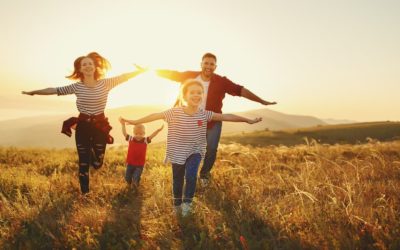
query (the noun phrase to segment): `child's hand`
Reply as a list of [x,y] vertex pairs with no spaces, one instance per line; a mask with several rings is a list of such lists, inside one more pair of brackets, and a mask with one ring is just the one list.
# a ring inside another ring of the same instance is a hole
[[164,124],[157,130],[160,131],[164,128]]
[[119,121],[123,126],[126,122],[125,119],[121,117],[119,117]]
[[262,119],[260,116],[259,118],[251,119],[248,120],[247,123],[252,124],[257,123],[263,120]]

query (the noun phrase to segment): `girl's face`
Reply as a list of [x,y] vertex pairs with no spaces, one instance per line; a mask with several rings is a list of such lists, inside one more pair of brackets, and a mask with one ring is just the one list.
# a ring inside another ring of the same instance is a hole
[[83,75],[87,76],[94,75],[95,70],[95,66],[94,62],[91,58],[87,57],[86,57],[82,59],[80,65],[80,71]]
[[188,106],[198,106],[202,103],[203,97],[203,89],[201,86],[197,85],[192,85],[188,87],[186,92],[184,96],[184,100],[187,102]]

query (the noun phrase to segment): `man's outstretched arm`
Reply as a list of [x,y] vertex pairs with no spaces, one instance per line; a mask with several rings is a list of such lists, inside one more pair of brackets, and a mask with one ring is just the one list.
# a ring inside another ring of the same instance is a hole
[[249,90],[243,87],[241,91],[241,96],[252,101],[260,103],[264,105],[274,105],[278,103],[274,102],[271,102],[264,100],[253,93]]

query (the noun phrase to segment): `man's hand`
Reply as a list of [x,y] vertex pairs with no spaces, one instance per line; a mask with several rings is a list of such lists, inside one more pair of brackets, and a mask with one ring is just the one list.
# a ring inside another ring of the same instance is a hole
[[272,102],[264,101],[264,99],[261,103],[261,104],[266,105],[274,105],[278,103],[276,102]]

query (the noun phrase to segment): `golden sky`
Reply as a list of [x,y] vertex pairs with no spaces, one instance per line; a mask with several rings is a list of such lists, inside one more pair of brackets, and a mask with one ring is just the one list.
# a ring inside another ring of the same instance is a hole
[[[72,83],[64,78],[72,71],[74,58],[96,50],[110,60],[113,70],[107,75],[112,76],[131,70],[134,63],[155,68],[163,68],[181,70],[199,70],[201,57],[206,52],[212,52],[218,56],[218,67],[216,73],[226,76],[235,82],[243,85],[266,100],[279,102],[270,109],[290,114],[310,115],[322,118],[348,119],[360,121],[385,120],[400,120],[400,28],[400,1],[350,0],[323,1],[319,0],[282,0],[278,1],[254,0],[150,1],[120,0],[72,0],[68,1],[46,0],[15,0],[0,2],[0,80],[0,117],[34,115],[30,107],[44,100],[51,102],[73,101],[73,98],[41,96],[21,96],[20,91],[61,86]],[[108,107],[139,104],[156,104],[171,105],[178,91],[177,84],[156,77],[150,72],[131,80],[111,92]],[[259,104],[240,98],[227,96],[225,100],[223,110],[228,112],[264,108]],[[42,112],[58,112],[49,107]],[[15,106],[16,102],[25,104]]]

